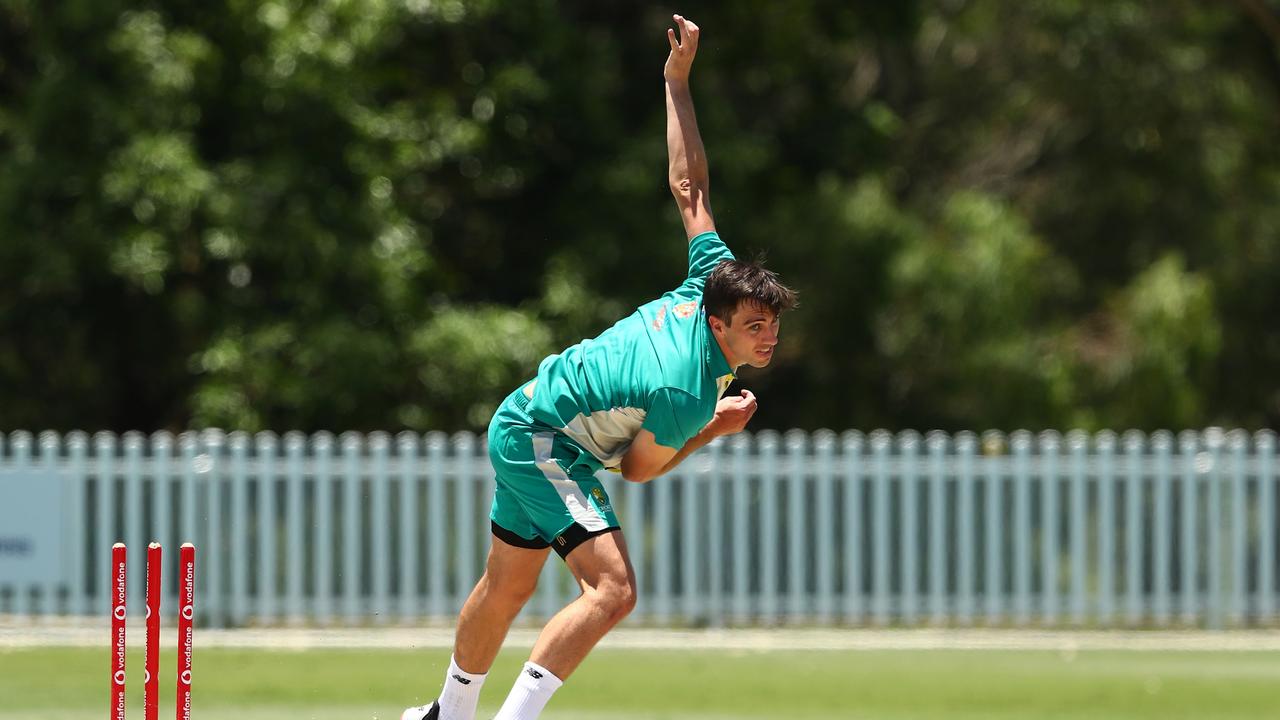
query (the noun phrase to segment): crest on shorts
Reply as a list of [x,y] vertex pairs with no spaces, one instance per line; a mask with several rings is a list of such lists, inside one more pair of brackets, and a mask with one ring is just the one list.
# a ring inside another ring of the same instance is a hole
[[673,312],[675,316],[682,319],[686,319],[690,317],[696,312],[698,301],[690,301],[684,303],[678,304],[673,307]]
[[609,499],[601,487],[595,487],[591,489],[590,493],[595,502],[597,509],[601,512],[610,512],[612,508],[609,504]]

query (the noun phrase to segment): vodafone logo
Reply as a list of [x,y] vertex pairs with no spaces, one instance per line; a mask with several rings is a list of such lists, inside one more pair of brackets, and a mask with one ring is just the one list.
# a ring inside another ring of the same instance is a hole
[[116,605],[113,611],[114,617],[119,620],[124,620],[126,617],[126,609],[124,605]]
[[152,610],[149,604],[146,608],[145,615],[145,619],[149,620],[151,618],[152,614]]
[[114,673],[113,678],[115,684],[123,686],[125,684],[126,676],[125,671],[119,670]]
[[144,684],[149,684],[151,681],[151,675],[149,669],[144,669]]
[[192,680],[192,674],[190,670],[186,670],[181,673],[181,681],[185,684],[190,684]]
[[187,620],[193,620],[193,606],[188,604],[183,606],[182,611],[182,617]]

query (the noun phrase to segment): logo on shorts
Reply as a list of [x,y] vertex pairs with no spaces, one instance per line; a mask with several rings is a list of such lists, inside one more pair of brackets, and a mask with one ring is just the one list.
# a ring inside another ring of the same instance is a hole
[[673,312],[677,318],[686,319],[690,317],[696,312],[698,301],[690,301],[673,306]]
[[590,492],[599,512],[604,513],[612,510],[607,496],[601,487],[593,487]]

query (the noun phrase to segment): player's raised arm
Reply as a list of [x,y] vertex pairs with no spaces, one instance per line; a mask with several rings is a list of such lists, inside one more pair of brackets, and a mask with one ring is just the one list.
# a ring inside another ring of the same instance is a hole
[[689,85],[691,67],[697,51],[700,34],[699,26],[676,14],[674,19],[679,29],[679,37],[674,29],[667,29],[671,51],[664,67],[669,165],[669,184],[677,203],[688,238],[715,229],[708,198],[709,178],[706,156],[697,126]]

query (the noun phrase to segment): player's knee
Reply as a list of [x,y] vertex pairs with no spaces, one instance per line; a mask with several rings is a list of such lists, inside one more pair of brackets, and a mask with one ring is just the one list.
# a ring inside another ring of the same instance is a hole
[[636,588],[633,584],[627,583],[622,586],[623,590],[619,599],[618,612],[617,620],[621,620],[634,611],[637,603],[637,595]]
[[620,621],[634,610],[637,600],[636,587],[629,581],[602,583],[596,590],[598,601],[607,613],[611,624]]

